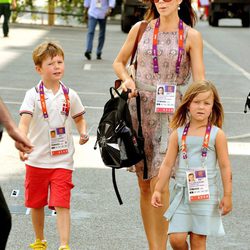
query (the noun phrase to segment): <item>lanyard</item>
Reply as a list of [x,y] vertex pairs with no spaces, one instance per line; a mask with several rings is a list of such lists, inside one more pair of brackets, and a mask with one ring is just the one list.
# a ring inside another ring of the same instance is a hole
[[[209,143],[211,128],[212,127],[210,123],[208,123],[206,127],[206,130],[201,151],[202,162],[204,166],[204,163],[207,156],[208,147]],[[187,164],[187,150],[186,139],[188,131],[190,124],[191,123],[187,123],[183,131],[182,138],[182,142],[181,140],[182,146],[182,154],[183,158],[186,162]]]
[[[44,119],[48,119],[48,114],[46,104],[45,98],[44,85],[42,81],[39,86],[39,90],[40,98],[41,105]],[[68,90],[64,84],[60,83],[60,84],[62,87],[65,98],[66,104],[65,112],[66,118],[69,114],[70,106],[70,102],[68,92]]]
[[[153,39],[152,53],[153,59],[153,67],[154,73],[159,73],[158,56],[158,51],[157,46],[158,42],[158,38],[160,23],[160,19],[159,17],[156,21],[154,30]],[[176,63],[176,74],[179,74],[182,57],[184,50],[184,35],[183,22],[180,18],[178,28],[178,55]]]

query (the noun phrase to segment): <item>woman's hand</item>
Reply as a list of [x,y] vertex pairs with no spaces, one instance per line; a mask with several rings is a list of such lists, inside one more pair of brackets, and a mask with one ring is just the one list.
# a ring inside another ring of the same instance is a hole
[[129,78],[127,79],[123,82],[121,86],[123,91],[125,92],[130,91],[129,95],[128,96],[129,98],[136,97],[138,94],[138,92],[136,88],[135,83],[132,78]]

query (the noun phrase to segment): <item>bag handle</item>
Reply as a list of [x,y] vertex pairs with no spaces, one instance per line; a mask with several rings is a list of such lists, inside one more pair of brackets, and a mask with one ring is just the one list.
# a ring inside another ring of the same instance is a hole
[[139,43],[144,32],[148,24],[148,22],[146,21],[141,21],[141,22],[136,38],[132,52],[131,56],[130,65],[132,65],[134,60],[135,55],[137,50],[138,44]]
[[[144,32],[148,24],[148,22],[146,21],[141,21],[141,22],[136,38],[132,52],[130,61],[130,65],[132,65],[135,57],[138,45],[138,43],[139,43]],[[121,85],[122,83],[122,80],[121,79],[117,79],[116,81],[115,79],[115,83],[114,85],[117,90]],[[135,69],[137,68],[137,64],[135,61]]]
[[144,138],[142,130],[141,119],[141,110],[140,99],[140,95],[139,92],[136,98],[137,113],[138,125],[138,134],[137,132],[138,137],[140,137],[143,141],[143,146],[142,144],[143,150],[143,156],[144,164],[143,179],[147,179],[148,177],[148,170],[146,157],[144,149]]

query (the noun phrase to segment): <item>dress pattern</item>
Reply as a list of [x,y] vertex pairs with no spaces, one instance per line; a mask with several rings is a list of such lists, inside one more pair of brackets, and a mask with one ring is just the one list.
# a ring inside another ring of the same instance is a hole
[[[166,129],[165,133],[167,134],[165,140],[167,140],[170,132],[168,128],[168,123],[171,118],[171,115],[155,113],[156,86],[160,83],[169,83],[178,85],[176,96],[176,106],[178,106],[181,100],[180,86],[186,85],[188,83],[190,76],[190,56],[184,51],[181,62],[179,75],[176,75],[175,71],[178,52],[178,31],[174,32],[159,32],[158,37],[158,55],[159,73],[155,74],[153,70],[152,53],[153,29],[149,23],[138,45],[137,56],[137,68],[135,77],[137,88],[139,89],[141,98],[141,110],[143,134],[145,138],[145,150],[148,167],[148,179],[150,179],[158,174],[161,163],[165,154],[160,152],[162,121],[164,121]],[[137,124],[136,103],[135,98],[131,98],[129,105],[134,128],[137,129]],[[143,162],[139,162],[136,166],[137,175],[142,176],[143,172]],[[186,41],[187,34],[190,27],[184,24],[184,44]],[[154,89],[150,91],[140,86],[142,84]]]
[[[220,236],[225,234],[219,209],[219,199],[218,180],[219,178],[217,165],[217,159],[215,147],[215,141],[218,130],[218,127],[212,125],[207,156],[205,163],[207,172],[210,196],[209,200],[189,202],[186,175],[187,166],[182,157],[181,144],[181,140],[184,127],[178,128],[179,161],[179,165],[176,170],[174,183],[172,183],[170,190],[170,205],[164,216],[170,221],[168,233],[187,232],[191,232],[202,235],[207,235]],[[201,151],[203,140],[203,136],[187,136],[186,143],[187,147],[188,163],[190,169],[193,169],[201,167]]]

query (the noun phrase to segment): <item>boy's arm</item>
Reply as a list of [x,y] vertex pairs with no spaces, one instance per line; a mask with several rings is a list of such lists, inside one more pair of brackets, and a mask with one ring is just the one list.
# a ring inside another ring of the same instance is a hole
[[10,137],[14,140],[15,140],[15,145],[18,150],[29,153],[31,152],[33,147],[29,140],[28,140],[26,136],[23,135],[17,127],[12,118],[7,108],[1,99],[0,100],[0,121],[6,129]]
[[82,145],[86,143],[89,139],[89,136],[87,135],[86,128],[86,123],[83,115],[81,115],[75,118],[74,119],[75,124],[77,129],[80,136],[79,144]]
[[[20,120],[19,124],[19,128],[22,133],[27,136],[28,132],[29,132],[29,128],[32,117],[30,114],[24,114],[26,113],[22,114]],[[28,159],[27,155],[24,155],[26,154],[20,151],[19,156],[20,154],[20,159],[23,161]]]
[[223,186],[224,194],[220,204],[220,209],[222,209],[222,215],[224,215],[228,213],[232,210],[232,175],[230,162],[228,153],[228,149],[226,137],[223,131],[220,129],[217,134],[216,139],[216,152],[220,169]]

